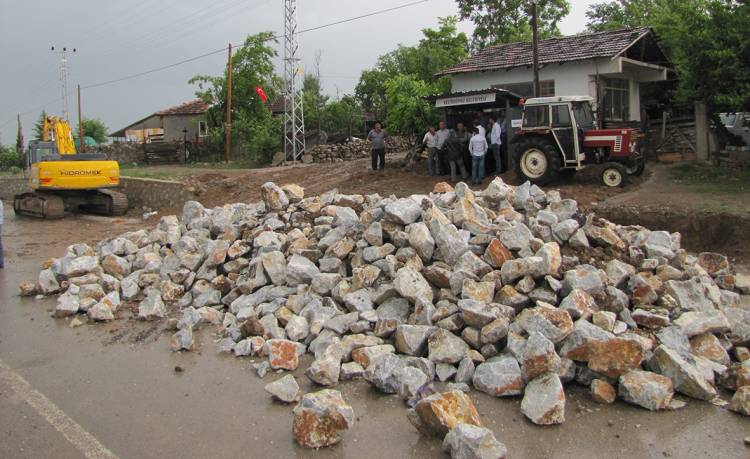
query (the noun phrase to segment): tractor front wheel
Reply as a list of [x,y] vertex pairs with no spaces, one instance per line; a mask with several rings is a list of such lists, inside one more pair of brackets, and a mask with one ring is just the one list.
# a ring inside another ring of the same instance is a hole
[[537,185],[545,185],[554,179],[560,171],[560,157],[558,152],[552,144],[542,137],[532,137],[523,140],[518,144],[515,165],[517,175],[521,180],[530,182]]
[[623,187],[627,185],[629,173],[626,167],[619,163],[609,162],[611,163],[605,163],[602,170],[601,178],[604,185],[608,187]]
[[645,169],[645,157],[639,154],[632,160],[631,164],[628,164],[627,169],[628,175],[634,176],[638,176],[642,175]]

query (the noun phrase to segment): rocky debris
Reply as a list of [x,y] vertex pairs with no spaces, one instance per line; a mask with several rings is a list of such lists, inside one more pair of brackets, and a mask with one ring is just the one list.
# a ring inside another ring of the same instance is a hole
[[286,403],[298,402],[301,397],[301,392],[295,378],[290,374],[289,374],[271,383],[267,384],[264,389],[277,400]]
[[265,342],[265,352],[268,356],[268,360],[271,369],[276,370],[280,369],[287,370],[294,370],[299,366],[298,349],[297,345],[295,342],[283,339],[271,339]]
[[669,377],[646,371],[634,370],[619,377],[618,395],[626,402],[654,411],[667,409],[670,405],[674,393],[672,381]]
[[525,384],[523,374],[517,360],[511,356],[499,356],[478,365],[476,368],[472,378],[472,382],[475,388],[490,395],[499,397],[504,396],[522,395]]
[[746,416],[750,416],[750,385],[741,387],[735,392],[729,405],[729,409],[738,413],[742,414]]
[[496,397],[523,396],[522,410],[534,423],[559,423],[564,419],[564,384],[576,380],[601,401],[611,401],[615,391],[624,401],[655,410],[674,408],[671,392],[712,401],[718,385],[733,391],[750,384],[750,312],[741,307],[740,294],[750,293],[750,284],[721,254],[690,255],[682,248],[680,234],[619,225],[581,212],[577,203],[527,183],[514,188],[497,178],[485,189],[473,190],[463,183],[436,186],[432,193],[405,197],[352,194],[332,190],[319,196],[308,196],[296,185],[263,184],[259,202],[229,204],[209,209],[194,201],[186,203],[181,216],[164,216],[155,227],[118,235],[94,245],[73,244],[60,257],[46,261],[37,278],[20,286],[22,295],[57,295],[55,317],[88,316],[91,323],[136,317],[149,320],[165,319],[176,328],[169,344],[176,352],[195,349],[194,334],[215,332],[222,351],[261,359],[252,366],[260,374],[296,370],[306,352],[314,356],[304,374],[316,384],[331,386],[360,376],[384,393],[398,394],[415,407],[434,396],[434,380],[451,383],[456,395],[471,387]]
[[565,419],[565,395],[561,381],[556,373],[547,373],[529,381],[526,387],[521,405],[521,412],[535,424],[540,425],[550,425],[563,423]]
[[293,410],[293,437],[301,447],[316,449],[336,444],[341,441],[340,433],[349,429],[354,421],[354,411],[344,400],[340,392],[335,390],[326,389],[318,392],[305,394]]
[[683,358],[675,351],[661,344],[654,352],[654,356],[655,364],[662,374],[670,379],[674,385],[674,390],[694,398],[705,400],[712,400],[717,394],[716,390],[710,382],[706,380],[699,368],[694,364]]
[[614,403],[617,395],[615,388],[605,380],[599,379],[594,379],[591,383],[590,389],[592,397],[597,403],[608,404]]
[[443,441],[443,450],[449,453],[453,459],[505,459],[507,456],[507,449],[503,443],[497,441],[492,431],[486,428],[477,426],[470,424],[462,423],[457,425],[448,432]]
[[477,411],[468,395],[459,391],[450,391],[431,395],[420,400],[408,413],[408,419],[420,432],[442,438],[452,429],[460,424],[468,424],[483,428],[483,424]]
[[188,351],[192,351],[194,344],[193,332],[191,327],[186,327],[180,330],[179,330],[171,337],[170,341],[170,345],[171,349],[175,352],[183,350]]

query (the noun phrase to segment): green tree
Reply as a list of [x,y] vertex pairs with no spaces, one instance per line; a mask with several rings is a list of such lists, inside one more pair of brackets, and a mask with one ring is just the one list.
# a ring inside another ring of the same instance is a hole
[[367,69],[362,71],[360,78],[355,88],[355,96],[365,111],[373,113],[376,118],[381,119],[385,117],[386,111],[385,83],[390,76],[384,71],[376,68],[374,69]]
[[400,75],[388,80],[385,85],[388,108],[387,127],[392,132],[407,135],[412,135],[425,130],[426,126],[435,124],[439,117],[435,108],[423,97],[433,93],[433,86],[411,75]]
[[321,111],[328,101],[328,97],[322,94],[321,84],[318,78],[314,75],[310,74],[306,74],[303,80],[303,102],[305,117],[305,121],[306,127],[321,130],[322,126]]
[[639,27],[646,25],[651,25],[655,14],[659,5],[659,0],[614,0],[590,5],[586,13],[587,21],[587,27],[590,31],[597,32],[606,30],[610,30]]
[[358,104],[354,96],[346,95],[340,99],[331,101],[327,103],[321,112],[322,129],[330,133],[345,133],[350,136],[361,133],[364,129],[364,125],[362,117],[362,109]]
[[17,122],[17,132],[16,145],[16,149],[19,159],[23,162],[25,148],[25,144],[21,122],[19,114]]
[[[83,133],[84,137],[89,137],[94,139],[98,143],[105,143],[109,129],[104,122],[99,119],[92,119],[84,118],[82,122],[83,128]],[[79,130],[75,130],[74,137],[78,137]]]
[[0,170],[4,171],[13,170],[22,167],[22,162],[16,150],[12,146],[8,145],[0,145]]
[[[268,44],[275,41],[273,33],[269,31],[247,36],[243,46],[233,55],[233,110],[232,135],[249,155],[246,159],[264,162],[270,160],[273,153],[281,148],[282,130],[282,121],[272,117],[270,111],[255,92],[257,87],[263,87],[270,100],[275,100],[280,91],[281,83],[274,73],[273,59],[277,52]],[[221,76],[198,75],[189,80],[189,83],[198,85],[196,96],[212,105],[207,114],[210,138],[217,143],[223,143],[226,110],[227,74],[226,68]]]
[[44,109],[40,114],[40,115],[35,124],[33,129],[34,133],[34,140],[42,140],[44,128],[44,122],[47,115]]
[[652,26],[662,43],[663,48],[669,53],[678,75],[676,98],[678,102],[691,103],[697,99],[707,102],[710,112],[750,110],[750,37],[746,32],[750,19],[750,5],[746,2],[722,0],[620,0],[592,5],[587,13],[591,30],[603,30],[625,26]]
[[[436,78],[435,74],[460,62],[468,56],[468,37],[457,29],[457,18],[453,17],[439,18],[439,29],[422,29],[423,37],[416,46],[399,45],[396,49],[379,57],[375,68],[363,71],[354,94],[364,110],[375,114],[376,118],[388,120],[389,128],[395,132],[412,133],[409,126],[400,127],[400,123],[407,120],[400,114],[391,116],[390,109],[397,106],[403,108],[407,98],[415,99],[409,104],[421,106],[416,99],[426,94],[449,92],[451,86],[449,77]],[[416,88],[415,82],[421,82],[419,96],[414,93],[399,94],[400,89]],[[392,90],[388,93],[389,82]],[[394,103],[393,98],[399,100]],[[400,80],[392,83],[394,79]]]
[[[476,50],[493,45],[518,41],[529,41],[531,37],[531,0],[456,0],[458,5],[460,19],[473,21],[475,27],[472,39],[472,49]],[[570,3],[566,0],[538,0],[538,18],[539,30],[541,38],[560,35],[558,24],[570,12]]]

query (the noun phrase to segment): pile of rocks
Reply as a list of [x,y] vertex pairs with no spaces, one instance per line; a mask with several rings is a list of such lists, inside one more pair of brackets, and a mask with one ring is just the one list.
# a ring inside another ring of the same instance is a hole
[[[325,163],[349,161],[364,158],[370,158],[371,145],[370,142],[360,139],[354,138],[347,142],[339,144],[319,145],[307,150],[305,155],[308,161],[318,163]],[[386,154],[402,152],[409,150],[412,146],[406,138],[393,136],[386,140]]]
[[[188,201],[181,217],[165,216],[154,229],[126,233],[93,246],[71,245],[63,257],[46,262],[37,282],[22,284],[22,294],[58,294],[56,317],[86,314],[91,321],[105,321],[126,315],[127,304],[141,320],[170,319],[176,331],[170,342],[174,352],[194,349],[193,330],[205,324],[215,325],[223,337],[219,344],[221,351],[264,358],[254,365],[261,376],[269,370],[295,370],[306,351],[315,357],[304,374],[320,386],[335,386],[338,382],[362,377],[384,393],[397,394],[410,406],[409,418],[421,431],[443,436],[446,448],[459,455],[474,447],[504,453],[504,448],[482,424],[465,392],[473,388],[496,397],[522,396],[521,411],[531,422],[544,426],[565,421],[565,384],[575,382],[590,388],[593,399],[606,404],[618,399],[651,410],[677,409],[685,404],[674,393],[717,403],[717,386],[736,391],[729,408],[742,413],[750,412],[750,309],[741,308],[739,292],[747,293],[744,277],[735,276],[726,257],[715,253],[688,254],[680,245],[680,234],[623,226],[581,212],[576,202],[527,183],[513,188],[497,178],[483,191],[473,191],[466,185],[437,184],[433,193],[402,198],[340,194],[335,190],[309,198],[298,185],[262,185],[262,202],[230,204],[212,209]],[[334,390],[305,395],[295,411],[295,437],[304,446],[317,447],[335,442],[351,422],[352,412]],[[266,389],[284,402],[298,401],[301,395],[293,377]]]

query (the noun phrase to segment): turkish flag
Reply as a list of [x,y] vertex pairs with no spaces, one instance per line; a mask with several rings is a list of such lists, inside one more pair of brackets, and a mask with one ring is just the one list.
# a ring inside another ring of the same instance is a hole
[[258,95],[261,99],[263,103],[266,103],[268,97],[264,90],[261,86],[257,86],[255,90]]

